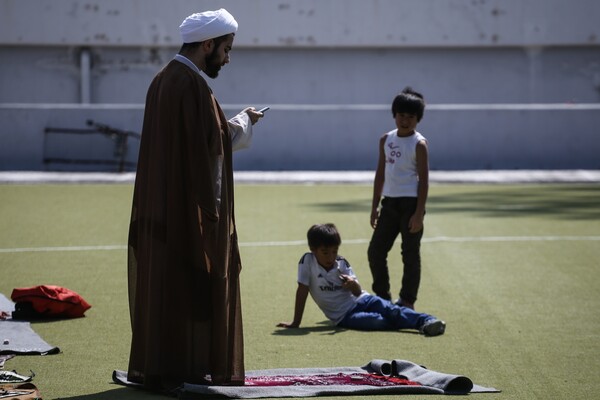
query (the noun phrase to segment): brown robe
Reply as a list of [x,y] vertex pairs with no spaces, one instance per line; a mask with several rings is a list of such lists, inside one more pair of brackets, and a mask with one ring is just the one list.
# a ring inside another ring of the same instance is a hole
[[243,338],[239,283],[241,267],[234,216],[232,156],[232,145],[226,119],[205,80],[186,65],[173,60],[155,77],[148,90],[133,199],[129,236],[128,270],[132,340],[128,374],[129,381],[141,383],[148,389],[169,390],[185,382],[224,385],[244,385]]

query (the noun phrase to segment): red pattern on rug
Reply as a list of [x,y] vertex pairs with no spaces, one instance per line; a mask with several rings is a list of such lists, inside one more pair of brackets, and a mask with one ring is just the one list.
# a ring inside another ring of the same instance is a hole
[[308,386],[317,385],[323,386],[338,385],[359,385],[376,386],[380,387],[385,386],[421,386],[419,383],[403,378],[364,373],[355,373],[349,374],[340,373],[336,374],[310,375],[282,375],[245,377],[245,386],[283,386],[304,385]]

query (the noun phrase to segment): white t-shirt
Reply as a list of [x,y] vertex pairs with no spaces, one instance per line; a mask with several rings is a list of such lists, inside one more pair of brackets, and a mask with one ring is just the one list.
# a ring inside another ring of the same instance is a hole
[[385,179],[382,194],[387,197],[417,197],[418,177],[416,163],[416,146],[422,140],[427,140],[420,133],[415,131],[413,135],[406,137],[399,137],[396,129],[387,133],[387,137],[384,144],[385,164]]
[[[347,275],[357,279],[349,263],[341,256],[337,257],[334,267],[328,271],[319,264],[313,253],[307,252],[302,257],[299,262],[298,269],[298,283],[308,286],[312,298],[328,319],[337,325],[344,317],[355,305],[357,298],[349,290],[342,288],[342,281],[340,274]],[[364,290],[361,295],[366,293]]]

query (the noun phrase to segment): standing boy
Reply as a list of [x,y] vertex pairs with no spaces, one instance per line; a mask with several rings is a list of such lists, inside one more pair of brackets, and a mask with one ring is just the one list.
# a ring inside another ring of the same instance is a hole
[[399,233],[402,239],[403,279],[398,304],[414,309],[420,282],[421,269],[420,246],[423,230],[423,223],[428,192],[429,173],[427,140],[415,129],[423,116],[425,105],[423,96],[408,86],[392,102],[392,112],[397,128],[383,135],[379,143],[379,156],[374,183],[372,207],[370,221],[374,230],[368,249],[368,258],[373,280],[372,288],[376,295],[391,301],[390,284],[387,257]]
[[426,336],[434,336],[443,334],[445,330],[445,323],[431,315],[417,312],[407,307],[403,307],[363,291],[349,263],[337,253],[342,240],[334,224],[320,224],[311,226],[307,234],[310,252],[303,255],[298,265],[298,285],[296,293],[294,317],[291,323],[281,322],[278,327],[295,328],[300,326],[308,294],[312,297],[324,314],[336,325],[344,328],[360,330],[386,330],[417,329]]

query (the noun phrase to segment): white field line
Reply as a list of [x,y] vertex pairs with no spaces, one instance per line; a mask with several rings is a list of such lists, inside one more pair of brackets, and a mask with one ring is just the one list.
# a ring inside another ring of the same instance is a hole
[[[494,236],[472,237],[459,237],[437,236],[439,237],[423,238],[422,242],[430,243],[441,242],[458,242],[462,243],[477,242],[524,242],[547,241],[600,241],[600,236]],[[68,246],[46,247],[12,248],[0,248],[0,253],[50,252],[71,251],[103,251],[126,250],[127,245],[105,245],[103,246]],[[306,246],[306,240],[294,240],[292,241],[243,242],[239,243],[240,247],[265,247],[288,246]],[[342,244],[364,244],[369,243],[370,239],[351,239],[347,240],[343,240]]]
[[72,251],[104,251],[121,250],[125,250],[128,246],[120,245],[106,245],[104,246],[68,246],[46,247],[15,248],[0,248],[0,253],[15,253],[38,252],[49,252]]

